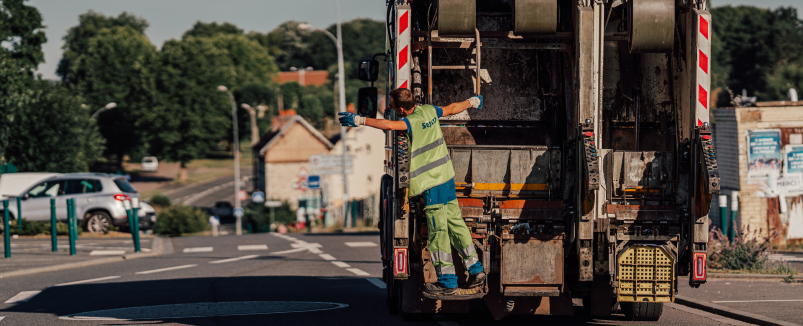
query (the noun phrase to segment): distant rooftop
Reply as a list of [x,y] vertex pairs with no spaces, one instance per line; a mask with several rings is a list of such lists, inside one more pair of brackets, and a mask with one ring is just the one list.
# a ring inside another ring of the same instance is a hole
[[280,72],[276,79],[280,84],[282,84],[293,81],[297,82],[303,86],[307,86],[311,85],[320,86],[325,84],[328,78],[328,72],[323,70],[313,70],[309,71],[301,70],[296,71],[290,71]]

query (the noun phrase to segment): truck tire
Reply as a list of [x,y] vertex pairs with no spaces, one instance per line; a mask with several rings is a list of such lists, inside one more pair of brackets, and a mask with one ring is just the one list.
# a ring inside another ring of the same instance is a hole
[[628,320],[635,321],[658,321],[662,314],[663,307],[663,303],[649,302],[621,302],[620,305],[622,311]]
[[396,288],[393,283],[395,282],[392,275],[389,275],[390,271],[390,268],[386,268],[382,271],[385,275],[386,291],[386,305],[390,314],[394,315],[398,314],[400,304],[399,303],[398,291],[395,291]]

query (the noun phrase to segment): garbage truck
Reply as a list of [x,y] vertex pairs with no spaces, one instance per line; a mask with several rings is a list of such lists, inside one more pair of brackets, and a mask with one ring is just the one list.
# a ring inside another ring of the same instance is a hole
[[[470,230],[474,246],[488,276],[484,287],[436,300],[422,296],[423,285],[438,280],[427,243],[427,229],[421,196],[409,196],[409,139],[405,132],[387,131],[380,205],[381,252],[388,310],[410,320],[428,317],[435,313],[468,313],[471,300],[482,300],[497,320],[512,314],[539,315],[573,315],[573,299],[577,299],[592,316],[607,316],[619,308],[631,320],[658,320],[665,302],[673,302],[681,280],[695,288],[706,282],[708,216],[712,195],[719,193],[719,179],[709,123],[711,44],[711,16],[704,0],[391,0],[387,1],[386,52],[359,62],[359,78],[372,84],[358,91],[358,111],[363,116],[377,117],[378,90],[372,85],[384,68],[384,94],[395,88],[410,88],[418,104],[447,105],[480,93],[485,99],[483,107],[439,119],[455,172],[455,185],[461,214]],[[386,119],[399,120],[392,109],[379,113]],[[469,275],[456,264],[461,285]]]

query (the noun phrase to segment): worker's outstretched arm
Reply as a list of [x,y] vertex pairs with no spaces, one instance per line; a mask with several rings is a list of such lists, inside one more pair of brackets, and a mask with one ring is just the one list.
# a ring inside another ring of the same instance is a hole
[[402,121],[396,121],[381,119],[376,119],[361,117],[353,113],[347,112],[342,112],[338,114],[340,116],[339,121],[343,126],[352,127],[356,127],[362,125],[368,126],[383,130],[407,130],[407,124]]
[[442,108],[443,116],[447,116],[457,114],[466,110],[471,107],[472,108],[482,109],[483,98],[480,94],[476,96],[472,97],[465,101],[461,102],[453,103],[449,105]]

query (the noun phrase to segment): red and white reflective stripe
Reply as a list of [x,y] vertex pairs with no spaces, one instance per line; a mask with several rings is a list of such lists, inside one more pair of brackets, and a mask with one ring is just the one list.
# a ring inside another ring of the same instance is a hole
[[396,88],[407,88],[410,83],[411,73],[411,63],[410,43],[411,39],[410,16],[410,9],[409,5],[398,5],[396,12],[397,22],[396,29],[397,33],[396,40],[396,52],[397,71],[395,84]]
[[694,253],[693,258],[693,263],[692,265],[693,269],[692,273],[692,277],[694,281],[705,281],[707,278],[707,253]]
[[407,263],[408,259],[407,250],[406,248],[399,248],[394,250],[394,275],[404,274],[408,274],[408,268]]
[[711,22],[711,16],[709,12],[704,10],[695,10],[696,17],[697,41],[697,74],[696,78],[697,82],[696,89],[696,113],[698,126],[702,126],[704,123],[709,122],[709,114],[708,110],[710,102],[710,64],[711,44],[710,40]]

